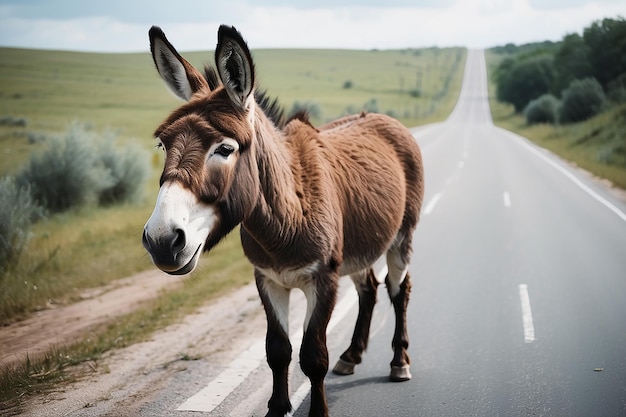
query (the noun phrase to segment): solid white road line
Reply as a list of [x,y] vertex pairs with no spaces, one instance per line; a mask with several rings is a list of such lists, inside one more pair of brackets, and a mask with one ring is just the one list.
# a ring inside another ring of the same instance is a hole
[[437,203],[441,197],[442,193],[438,193],[434,195],[426,206],[423,211],[423,214],[427,215],[431,213]]
[[177,409],[179,411],[199,411],[208,412],[212,411],[237,387],[248,377],[250,373],[260,365],[265,357],[265,340],[260,340],[256,342],[229,364],[230,365],[204,388],[181,404]]
[[527,284],[519,284],[519,292],[521,304],[523,325],[524,335],[524,339],[525,343],[531,343],[535,341],[535,332],[530,301]]
[[503,198],[504,206],[508,208],[509,207],[511,207],[511,203],[510,196],[509,192],[504,192],[503,194]]

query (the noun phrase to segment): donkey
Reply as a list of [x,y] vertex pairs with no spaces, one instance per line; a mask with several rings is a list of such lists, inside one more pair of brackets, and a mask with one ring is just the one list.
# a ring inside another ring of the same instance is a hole
[[273,376],[273,389],[266,416],[283,416],[292,410],[288,392],[288,367],[293,352],[288,335],[289,294],[294,287],[304,291],[307,302],[299,364],[311,383],[310,416],[328,416],[324,379],[329,367],[325,332],[336,301],[339,276],[350,275],[359,294],[359,313],[352,341],[333,370],[337,374],[352,374],[366,348],[378,283],[371,265],[386,253],[388,272],[385,281],[396,315],[390,378],[393,382],[410,380],[406,311],[411,286],[408,272],[413,232],[418,222],[423,193],[423,168],[420,151],[411,133],[396,120],[376,113],[350,116],[316,129],[302,112],[287,120],[275,102],[256,89],[254,64],[246,42],[234,27],[220,26],[215,54],[216,69],[207,66],[204,75],[183,59],[158,26],[148,32],[155,67],[169,89],[186,103],[172,113],[155,131],[157,146],[165,150],[165,161],[155,208],[143,231],[143,244],[157,267],[170,274],[187,274],[194,269],[202,252],[210,250],[238,224],[244,253],[253,265],[256,284],[267,318],[266,353]]

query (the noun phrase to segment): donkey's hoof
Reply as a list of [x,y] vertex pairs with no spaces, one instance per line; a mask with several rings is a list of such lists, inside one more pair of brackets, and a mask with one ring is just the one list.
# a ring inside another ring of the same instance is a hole
[[340,358],[333,369],[333,373],[340,375],[350,375],[354,373],[355,364],[350,362],[345,361],[341,359]]
[[409,380],[412,378],[409,365],[405,365],[403,366],[392,366],[390,374],[390,381],[395,382],[401,382]]

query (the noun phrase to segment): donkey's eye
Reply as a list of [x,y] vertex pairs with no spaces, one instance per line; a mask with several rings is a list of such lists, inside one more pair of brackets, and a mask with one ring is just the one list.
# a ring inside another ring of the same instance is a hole
[[162,142],[158,142],[155,146],[157,149],[161,149],[163,150],[164,148],[164,144],[163,146]]
[[234,152],[235,148],[231,145],[227,144],[221,144],[215,149],[214,154],[216,154],[220,155],[224,157],[227,157]]

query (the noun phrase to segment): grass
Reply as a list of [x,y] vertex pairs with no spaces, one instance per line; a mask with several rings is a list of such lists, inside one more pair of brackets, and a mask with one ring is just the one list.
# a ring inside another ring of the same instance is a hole
[[499,63],[500,56],[488,50],[486,54],[488,72],[489,70],[490,105],[494,122],[498,126],[517,133],[601,178],[607,179],[619,188],[626,189],[626,104],[612,106],[602,113],[586,121],[577,123],[560,125],[542,124],[528,125],[524,116],[515,112],[512,105],[499,102],[495,99],[495,84],[491,75]]
[[[46,140],[28,140],[34,136],[64,131],[73,120],[79,120],[92,125],[95,130],[111,129],[118,132],[118,142],[138,141],[151,153],[152,175],[146,186],[144,199],[138,204],[99,209],[81,209],[40,222],[34,227],[22,264],[1,286],[0,324],[22,317],[43,306],[50,300],[63,302],[71,299],[74,289],[103,285],[117,278],[152,267],[140,244],[141,228],[151,212],[158,189],[158,178],[162,164],[162,153],[153,149],[152,130],[181,102],[169,94],[156,72],[149,54],[94,54],[0,48],[0,115],[7,122],[0,124],[0,175],[16,173],[31,155],[47,145]],[[254,52],[260,85],[289,109],[295,101],[317,102],[322,110],[318,124],[345,113],[348,107],[358,112],[366,102],[375,99],[380,111],[392,111],[409,117],[402,119],[409,126],[445,118],[454,106],[461,85],[465,51],[457,48],[447,49],[430,48],[422,50],[377,51],[289,50],[260,50]],[[198,67],[210,60],[212,52],[197,52],[184,55]],[[348,78],[353,86],[348,89],[342,88]],[[421,90],[419,97],[410,94],[419,86]]]
[[[72,303],[82,289],[100,286],[122,277],[153,267],[140,242],[141,230],[151,212],[158,190],[158,179],[162,165],[162,152],[153,149],[152,130],[181,102],[169,94],[156,73],[149,54],[94,54],[0,48],[0,175],[16,174],[32,154],[46,146],[45,136],[65,131],[74,120],[92,125],[95,130],[112,129],[118,133],[118,142],[137,141],[151,153],[152,174],[145,186],[145,198],[137,204],[102,208],[88,207],[53,216],[34,225],[27,247],[17,267],[8,275],[0,278],[0,325],[20,319],[50,303]],[[322,123],[350,111],[359,112],[366,103],[375,101],[379,111],[392,113],[409,127],[445,119],[456,103],[462,80],[466,50],[430,48],[419,50],[383,51],[274,50],[253,51],[260,85],[289,109],[295,101],[316,103],[322,111],[315,123]],[[99,359],[103,352],[141,340],[153,331],[183,316],[208,300],[251,279],[252,271],[241,250],[236,232],[206,256],[182,288],[165,293],[147,307],[91,332],[93,336],[73,346],[53,349],[41,358],[30,358],[17,368],[0,370],[0,398],[6,405],[31,392],[37,392],[54,383],[73,378],[68,368],[75,364]],[[184,54],[196,67],[212,59],[212,52]]]

